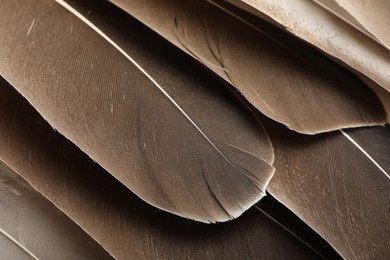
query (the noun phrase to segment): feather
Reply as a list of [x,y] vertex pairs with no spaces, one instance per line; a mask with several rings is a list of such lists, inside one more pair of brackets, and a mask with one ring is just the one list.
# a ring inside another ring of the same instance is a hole
[[346,21],[356,28],[364,32],[376,41],[388,49],[390,48],[390,37],[388,33],[388,29],[390,26],[390,7],[389,2],[384,0],[361,2],[362,1],[339,0],[314,0],[318,3],[342,19]]
[[365,34],[372,39],[380,43],[380,41],[372,34],[365,28],[349,13],[340,6],[333,0],[312,0],[316,3],[327,10],[346,22],[361,32]]
[[390,92],[390,77],[388,71],[390,71],[390,52],[344,22],[313,2],[304,0],[291,0],[287,1],[281,0],[224,0],[258,16],[272,22],[303,40],[315,46],[343,65],[359,72],[366,76]]
[[390,152],[390,126],[355,130],[330,133],[325,135],[309,136],[297,135],[270,122],[266,126],[275,150],[275,161],[274,165],[276,172],[267,189],[269,193],[296,214],[327,241],[346,259],[384,259],[390,252],[389,241],[389,234],[390,224],[387,217],[390,213],[390,179],[388,174],[390,170],[388,159]]
[[4,122],[0,135],[0,158],[25,179],[55,205],[65,213],[105,248],[115,259],[181,259],[185,258],[200,259],[236,259],[240,258],[251,259],[284,259],[292,257],[298,259],[320,259],[318,255],[265,216],[254,210],[251,210],[235,221],[216,225],[207,225],[177,217],[154,208],[142,201],[90,159],[73,144],[51,128],[49,124],[9,85],[3,81],[0,89],[3,106],[0,110],[0,122]]
[[0,257],[3,259],[15,259],[22,260],[26,259],[30,260],[33,259],[30,254],[29,254],[14,242],[8,237],[2,233],[0,233]]
[[3,259],[111,259],[111,257],[99,245],[72,221],[32,188],[4,164],[0,160],[0,249],[0,258]]
[[[257,30],[258,30],[272,38],[298,56],[303,57],[321,70],[326,71],[330,74],[337,75],[341,78],[343,75],[351,73],[337,66],[334,66],[334,61],[325,58],[322,52],[318,48],[305,44],[299,39],[292,35],[286,34],[283,30],[276,28],[262,18],[262,19],[238,8],[221,0],[213,0],[213,4],[225,12],[233,16],[237,19],[245,23],[249,26]],[[354,72],[371,90],[375,92],[383,105],[387,115],[386,123],[390,123],[390,92],[386,90],[358,71]]]
[[[197,79],[197,75],[185,71],[192,68],[183,64],[157,61],[144,54],[139,41],[136,49],[130,45],[134,54],[139,50],[138,59],[144,66],[137,63],[122,49],[73,9],[62,2],[72,13],[54,1],[26,1],[6,1],[2,9],[4,30],[12,31],[12,36],[2,37],[0,73],[35,107],[52,126],[68,138],[140,197],[154,206],[185,217],[205,222],[225,221],[237,217],[259,200],[265,193],[265,188],[273,174],[273,154],[271,145],[265,131],[252,115],[244,112],[229,95],[216,94],[224,91],[210,75]],[[28,29],[33,19],[37,20],[33,29]],[[142,69],[152,67],[150,74]],[[31,32],[26,36],[27,29]]]
[[[104,1],[56,1],[30,1],[6,1],[0,12],[0,34],[0,72],[12,85],[0,79],[0,159],[67,215],[117,259],[247,258],[277,259],[281,258],[310,259],[321,257],[335,259],[340,255],[345,258],[384,258],[389,254],[388,235],[389,192],[388,181],[388,129],[370,128],[335,132],[314,136],[305,136],[294,133],[260,115],[276,149],[275,176],[267,187],[269,207],[264,207],[264,201],[233,222],[215,225],[206,225],[179,218],[149,206],[131,193],[129,188],[146,201],[169,212],[206,222],[220,221],[234,217],[230,210],[238,215],[264,195],[264,190],[273,175],[274,152],[265,130],[238,94],[188,57]],[[355,112],[372,107],[380,122],[385,115],[380,102],[357,78],[322,59],[320,64],[334,80],[345,77],[361,86],[361,92],[371,100],[367,104],[355,90],[357,86],[342,89],[347,101],[345,107],[359,105]],[[258,34],[257,30],[205,4],[205,11],[215,18],[228,17],[225,26],[233,25]],[[301,71],[303,75],[313,73],[307,64],[317,64],[319,57],[315,52],[309,52]],[[302,54],[294,48],[285,52],[302,62]],[[216,49],[231,48],[230,42],[222,42]],[[180,12],[176,23],[182,27],[184,12]],[[0,237],[0,242],[12,247],[6,237]],[[328,85],[324,95],[337,89]],[[210,30],[216,24],[203,20]],[[311,127],[324,129],[322,125],[312,122]],[[353,116],[346,114],[347,122],[354,121]],[[103,166],[108,172],[92,161],[89,156]],[[279,209],[286,206],[290,209],[281,213]],[[207,38],[210,32],[200,31]],[[17,89],[28,101],[16,93]],[[287,39],[277,39],[279,44]],[[366,120],[364,111],[360,118]],[[60,131],[53,130],[49,124]]]
[[360,80],[350,74],[337,74],[324,73],[327,68],[321,70],[287,50],[265,35],[217,9],[208,3],[200,1],[188,1],[184,4],[179,1],[170,0],[160,1],[139,1],[113,0],[111,1],[154,30],[175,45],[201,62],[210,69],[237,88],[245,98],[264,114],[296,131],[310,134],[328,131],[345,127],[379,124],[384,123],[384,114],[378,101]]
[[290,210],[274,198],[269,194],[261,200],[253,208],[257,210],[268,217],[289,233],[293,235],[297,239],[305,244],[324,259],[342,259],[340,255],[332,248],[326,240],[325,240],[317,233],[296,215]]

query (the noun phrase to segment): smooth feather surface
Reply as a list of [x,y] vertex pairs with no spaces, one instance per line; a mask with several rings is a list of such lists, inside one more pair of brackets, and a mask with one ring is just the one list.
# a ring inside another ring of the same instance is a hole
[[380,124],[384,123],[385,117],[383,109],[375,96],[356,77],[350,76],[340,77],[332,73],[327,73],[326,69],[321,70],[287,50],[267,36],[234,18],[208,3],[194,0],[183,2],[171,0],[158,1],[154,0],[144,1],[111,0],[117,5],[158,33],[175,45],[198,60],[215,73],[237,88],[240,93],[253,105],[264,114],[296,131],[310,134],[329,131],[341,128]]
[[[196,77],[188,73],[181,78],[177,77],[180,66],[156,61],[156,67],[150,60],[144,68],[154,67],[150,75],[124,51],[111,45],[97,28],[91,29],[87,23],[56,2],[41,0],[28,2],[8,1],[2,7],[5,30],[13,31],[13,35],[2,39],[0,72],[43,116],[55,128],[68,138],[140,197],[154,206],[185,217],[205,222],[225,221],[239,216],[262,197],[273,172],[272,164],[273,160],[272,148],[266,133],[255,119],[236,107],[233,100],[213,93],[202,90],[217,82],[197,81]],[[30,30],[29,25],[36,20],[34,28]],[[171,94],[171,89],[181,89]]]

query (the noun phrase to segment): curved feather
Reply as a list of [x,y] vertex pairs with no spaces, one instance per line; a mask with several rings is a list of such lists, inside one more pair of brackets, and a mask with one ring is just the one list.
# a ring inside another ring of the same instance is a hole
[[[181,67],[163,61],[149,62],[147,66],[154,66],[151,74],[132,58],[106,35],[64,2],[58,1],[64,6],[49,0],[33,1],[5,1],[1,17],[4,30],[13,33],[0,38],[0,72],[43,116],[55,128],[68,138],[140,197],[154,206],[185,217],[205,222],[225,221],[237,217],[265,195],[265,188],[273,174],[272,162],[273,158],[272,148],[266,133],[259,123],[228,98],[215,95],[216,87],[210,87],[217,82],[198,80],[188,72],[182,75],[188,79],[181,79],[178,74],[192,67]],[[34,28],[30,30],[28,26],[36,19]],[[146,60],[157,57],[144,56]],[[207,87],[211,90],[203,92]]]
[[[263,33],[276,41],[280,45],[287,49],[291,52],[305,60],[321,70],[322,70],[341,78],[353,73],[334,65],[335,62],[325,57],[322,51],[315,47],[304,43],[298,38],[291,34],[287,34],[284,30],[277,28],[267,21],[267,18],[258,15],[254,15],[249,12],[240,9],[233,5],[227,3],[222,0],[213,0],[211,3],[232,16],[258,31]],[[351,70],[378,96],[387,114],[386,122],[390,123],[390,92],[385,89],[358,71]]]
[[[381,259],[390,254],[389,237],[390,222],[388,216],[390,212],[390,178],[387,174],[390,170],[387,157],[390,153],[390,127],[364,128],[351,132],[347,131],[331,133],[312,137],[295,134],[274,124],[267,124],[266,126],[275,149],[275,165],[276,172],[267,189],[269,193],[291,210],[316,231],[327,241],[346,259]],[[355,143],[346,137],[349,133],[355,138]],[[364,147],[365,153],[359,146]],[[360,138],[354,135],[361,134]]]
[[275,24],[305,41],[315,46],[329,55],[336,61],[343,65],[360,72],[390,92],[390,76],[388,72],[390,69],[390,52],[348,24],[343,22],[338,18],[312,1],[300,0],[224,0]]
[[169,214],[150,206],[138,198],[73,144],[58,133],[9,85],[2,81],[0,90],[1,96],[0,122],[5,123],[0,129],[0,157],[16,172],[22,176],[36,189],[65,213],[105,248],[115,259],[215,259],[287,259],[291,257],[297,259],[321,259],[316,254],[265,216],[251,210],[235,221],[213,225],[208,225],[188,220]]
[[103,248],[94,241],[72,221],[47,200],[34,190],[2,162],[0,160],[0,258],[3,259],[105,259],[112,259]]
[[321,70],[287,50],[265,35],[241,22],[208,3],[196,0],[183,2],[172,0],[159,1],[155,0],[141,1],[113,0],[111,1],[154,30],[175,45],[197,59],[214,72],[237,88],[245,98],[264,114],[296,131],[310,134],[328,131],[345,127],[380,124],[384,122],[385,115],[379,100],[366,87],[362,82],[355,77],[346,74],[336,75],[327,72],[327,68]]

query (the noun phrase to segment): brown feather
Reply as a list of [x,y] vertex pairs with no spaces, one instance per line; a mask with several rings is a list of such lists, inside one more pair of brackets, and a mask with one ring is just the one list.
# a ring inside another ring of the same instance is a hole
[[[390,182],[389,175],[390,169],[388,159],[390,152],[390,127],[380,127],[348,131],[345,135],[340,132],[330,133],[311,137],[299,135],[274,124],[267,124],[266,126],[275,149],[275,164],[276,172],[267,189],[269,193],[291,210],[316,231],[327,241],[346,259],[380,259],[390,254],[389,237],[390,222],[387,217],[390,213]],[[353,143],[346,137],[348,133],[379,162],[380,167],[374,163]]]
[[[34,190],[14,172],[0,160],[0,259],[112,259],[105,250],[90,237],[78,226],[40,194]],[[16,149],[26,149],[22,146],[12,148]]]
[[240,93],[262,113],[296,131],[309,134],[328,131],[341,128],[380,124],[385,122],[385,114],[379,100],[360,80],[352,76],[340,76],[333,73],[327,73],[327,69],[321,70],[287,50],[276,42],[260,32],[208,3],[194,0],[185,2],[170,0],[145,0],[139,1],[111,0],[116,4],[181,49],[197,59],[214,72],[237,88]]
[[50,127],[36,111],[10,86],[2,82],[0,89],[1,97],[0,121],[5,123],[0,129],[0,157],[35,188],[79,225],[117,259],[223,259],[286,259],[291,257],[297,259],[320,259],[320,257],[269,219],[255,210],[251,210],[235,221],[214,225],[208,225],[177,217],[154,208],[140,200],[124,186],[90,159],[74,145]]
[[[187,60],[175,60],[176,54],[170,60],[158,59],[142,46],[143,42],[130,43],[126,48],[150,74],[145,73],[82,21],[59,4],[49,0],[33,1],[6,1],[1,11],[6,30],[12,31],[12,36],[2,37],[0,41],[0,72],[43,116],[56,129],[68,138],[141,198],[155,206],[178,215],[204,222],[226,221],[240,215],[265,195],[265,188],[273,174],[273,151],[267,135],[262,127],[251,114],[243,111],[234,98],[228,95],[219,95],[226,90],[210,75],[195,71],[193,66],[186,66]],[[35,27],[26,36],[26,31],[36,18]],[[146,37],[140,29],[133,37]],[[157,49],[155,53],[163,52],[167,49]]]

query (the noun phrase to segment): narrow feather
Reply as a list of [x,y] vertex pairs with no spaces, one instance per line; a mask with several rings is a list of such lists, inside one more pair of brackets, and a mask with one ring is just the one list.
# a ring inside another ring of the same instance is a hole
[[22,176],[34,187],[79,225],[117,259],[181,259],[185,258],[206,259],[252,259],[283,259],[291,257],[297,259],[318,259],[319,257],[304,245],[264,216],[255,211],[251,210],[235,221],[216,225],[208,225],[177,217],[154,208],[142,201],[90,159],[73,144],[51,128],[49,124],[10,86],[3,81],[0,88],[1,97],[0,122],[5,123],[0,129],[0,157],[16,172]]
[[107,259],[111,259],[107,253],[90,237],[71,220],[47,200],[34,190],[2,162],[0,160],[0,232],[2,235],[2,246],[0,250],[0,259],[88,259],[92,258]]
[[[37,109],[50,124],[68,138],[140,197],[154,206],[185,217],[205,222],[225,221],[237,217],[264,196],[266,186],[273,173],[272,163],[273,159],[272,147],[266,134],[255,118],[247,114],[229,98],[215,94],[217,87],[210,87],[218,82],[209,82],[211,76],[204,75],[201,82],[185,70],[192,68],[182,64],[159,63],[159,77],[176,92],[171,93],[123,50],[99,29],[94,26],[68,5],[61,5],[49,0],[24,2],[20,7],[17,1],[7,1],[2,9],[5,29],[13,32],[12,36],[2,37],[0,73]],[[25,35],[33,19],[39,19],[29,35]],[[191,80],[177,81],[180,70]],[[208,93],[198,90],[210,88]],[[148,58],[156,60],[157,55]],[[174,87],[181,87],[176,91]]]
[[[361,142],[356,138],[353,143],[340,132],[331,133],[310,137],[295,134],[276,125],[266,125],[275,149],[275,164],[276,172],[267,189],[269,193],[291,210],[316,231],[338,251],[343,258],[352,259],[380,259],[389,255],[388,232],[390,225],[388,218],[390,211],[390,180],[381,170],[389,171],[384,164],[380,167],[370,159],[375,158],[375,154],[368,156],[355,144]],[[365,140],[370,140],[368,145],[359,144],[360,147],[371,147],[378,154],[383,152],[384,156],[390,154],[388,139],[389,129],[378,128],[359,129]],[[370,153],[370,149],[366,149],[366,153]]]
[[311,1],[303,0],[240,0],[224,0],[248,11],[277,25],[307,42],[317,47],[332,57],[343,65],[351,68],[362,73],[380,85],[388,91],[390,91],[390,76],[388,72],[390,69],[390,55],[389,51],[339,19],[321,7]]
[[183,3],[179,1],[169,0],[160,1],[154,0],[141,1],[111,0],[116,4],[174,44],[197,59],[210,69],[226,80],[238,89],[245,98],[264,114],[296,131],[311,134],[333,130],[338,128],[380,124],[384,122],[384,115],[380,102],[373,94],[368,91],[362,82],[353,77],[340,77],[324,70],[319,69],[290,52],[265,35],[234,18],[208,3],[194,0]]

